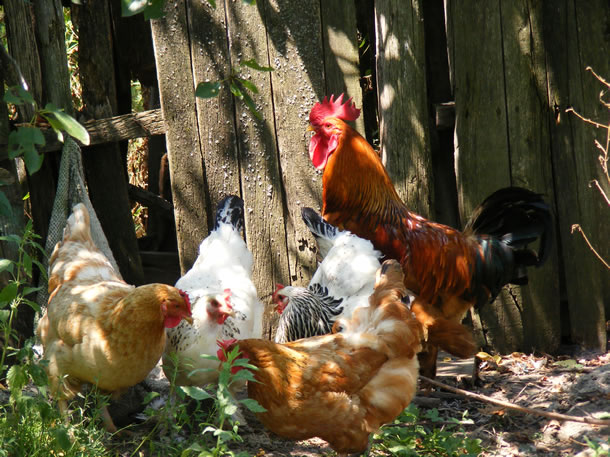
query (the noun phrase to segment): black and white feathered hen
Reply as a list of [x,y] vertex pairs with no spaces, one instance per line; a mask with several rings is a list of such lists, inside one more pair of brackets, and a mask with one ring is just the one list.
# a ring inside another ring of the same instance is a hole
[[273,296],[278,310],[281,314],[275,338],[275,342],[282,343],[308,337],[330,333],[333,323],[340,317],[349,318],[357,307],[369,306],[369,298],[374,289],[376,271],[379,270],[381,254],[373,248],[372,243],[356,236],[348,231],[342,231],[327,223],[317,212],[310,208],[302,208],[302,219],[316,239],[322,260],[307,288],[301,287],[279,285]]
[[[171,379],[173,369],[178,368],[175,380],[178,385],[204,385],[217,380],[217,361],[205,359],[201,355],[215,355],[217,351],[217,340],[229,339],[258,338],[262,336],[263,303],[258,298],[256,289],[251,279],[253,259],[241,234],[244,223],[244,204],[241,198],[234,196],[227,196],[218,203],[214,228],[202,242],[199,249],[199,255],[191,269],[177,281],[176,286],[188,293],[192,306],[193,326],[179,325],[167,332],[167,345],[163,359],[164,370],[167,377]],[[174,367],[173,360],[177,361],[177,367]],[[190,371],[199,370],[189,376]]]

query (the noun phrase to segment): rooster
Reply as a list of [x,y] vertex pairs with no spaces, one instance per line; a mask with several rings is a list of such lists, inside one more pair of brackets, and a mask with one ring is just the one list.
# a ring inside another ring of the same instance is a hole
[[[94,384],[102,391],[114,393],[115,397],[128,388],[142,381],[154,367],[162,355],[166,340],[165,329],[174,327],[182,321],[192,322],[189,297],[177,288],[162,284],[149,284],[137,287],[126,284],[115,271],[109,261],[95,245],[91,238],[89,213],[83,204],[77,204],[68,220],[62,239],[55,247],[49,262],[48,306],[37,327],[37,335],[42,342],[52,394],[57,397],[60,410],[65,414],[68,400],[74,397],[85,383]],[[113,432],[117,430],[105,406],[102,407],[102,417],[107,430]]]
[[[471,334],[460,322],[469,308],[493,301],[506,283],[527,284],[526,266],[541,266],[548,256],[552,243],[552,216],[548,205],[539,194],[515,186],[496,191],[478,207],[462,232],[448,226],[430,221],[410,211],[399,197],[378,154],[365,139],[344,121],[354,121],[360,113],[349,99],[344,104],[342,95],[337,99],[329,98],[315,104],[310,113],[310,129],[315,132],[308,147],[313,167],[323,171],[323,216],[329,223],[369,240],[388,258],[395,258],[401,263],[405,276],[405,286],[418,296],[411,308],[424,327],[426,343],[420,357],[421,373],[428,377],[435,377],[438,346],[455,355],[465,358],[473,354],[476,348]],[[538,252],[528,249],[526,245],[540,239]]]
[[216,381],[218,374],[215,369],[217,362],[201,357],[201,355],[214,355],[217,349],[216,339],[241,338],[258,338],[262,336],[262,326],[263,304],[258,298],[256,289],[251,279],[253,259],[241,234],[244,224],[244,204],[242,199],[236,196],[227,196],[218,203],[213,231],[201,243],[198,257],[190,270],[175,283],[177,287],[187,292],[193,303],[193,326],[180,325],[168,330],[168,343],[163,359],[163,368],[167,377],[179,385],[204,385]]
[[397,261],[389,260],[380,268],[370,306],[356,309],[351,319],[339,319],[334,325],[333,334],[309,338],[283,344],[257,339],[220,341],[221,349],[218,353],[220,359],[226,361],[226,353],[238,344],[241,355],[259,369],[254,374],[255,382],[248,382],[248,395],[267,410],[257,416],[268,429],[285,438],[296,440],[319,437],[327,441],[336,452],[344,454],[366,451],[370,434],[386,423],[394,420],[410,402],[416,389],[418,370],[416,354],[421,348],[421,326],[401,300],[405,293],[401,268]]
[[381,265],[379,261],[381,254],[374,249],[371,242],[358,237],[347,231],[341,231],[326,222],[317,212],[310,208],[302,208],[302,219],[316,239],[320,255],[323,259],[307,287],[285,286],[279,285],[273,296],[277,306],[277,311],[281,313],[275,337],[275,342],[282,343],[308,337],[330,333],[334,322],[340,317],[349,318],[357,307],[368,306],[368,300],[373,291],[376,272]]

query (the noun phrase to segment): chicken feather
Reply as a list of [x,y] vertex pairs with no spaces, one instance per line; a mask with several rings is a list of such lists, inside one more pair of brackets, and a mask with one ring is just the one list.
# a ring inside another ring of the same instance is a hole
[[222,345],[228,350],[237,343],[243,356],[259,369],[253,374],[257,382],[248,382],[248,395],[268,410],[257,415],[264,425],[278,435],[295,440],[317,436],[327,441],[335,451],[342,453],[363,452],[368,445],[369,435],[382,425],[395,419],[411,400],[417,384],[418,368],[416,354],[421,348],[421,327],[401,299],[405,293],[402,270],[396,261],[388,261],[381,267],[369,306],[356,309],[351,319],[339,319],[335,324],[333,334],[313,337],[283,344],[257,339],[251,339],[226,342]]
[[[385,257],[398,260],[403,267],[406,287],[418,295],[411,308],[424,327],[426,340],[426,351],[420,355],[422,374],[434,378],[438,346],[460,357],[472,356],[476,348],[470,332],[459,323],[472,305],[480,306],[494,299],[506,283],[527,284],[526,266],[541,266],[548,256],[552,242],[553,223],[549,206],[539,194],[517,187],[501,188],[485,200],[474,212],[473,217],[462,232],[448,226],[430,221],[408,210],[398,195],[378,154],[361,135],[343,121],[355,119],[359,113],[350,100],[343,103],[341,95],[337,100],[332,97],[314,105],[310,113],[311,129],[315,131],[310,143],[310,157],[314,166],[323,170],[323,216],[329,223],[369,240]],[[537,252],[527,248],[527,244],[540,238],[540,246]]]
[[[144,379],[161,357],[165,344],[165,328],[177,325],[183,319],[191,321],[190,301],[183,292],[173,287],[162,284],[150,284],[137,287],[126,284],[91,239],[88,213],[84,205],[78,203],[69,217],[62,240],[55,247],[49,262],[49,301],[48,306],[37,327],[37,334],[43,346],[52,393],[58,397],[61,410],[66,411],[66,401],[78,393],[85,383],[94,384],[103,391],[119,393]],[[117,430],[105,408],[103,412],[108,430]]]

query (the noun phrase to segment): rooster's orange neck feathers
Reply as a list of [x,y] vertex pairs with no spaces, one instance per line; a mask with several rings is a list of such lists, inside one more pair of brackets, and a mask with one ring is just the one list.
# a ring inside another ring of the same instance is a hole
[[[333,123],[341,132],[338,138],[337,147],[328,159],[323,176],[323,216],[330,223],[349,230],[349,225],[346,221],[337,219],[333,216],[335,212],[340,212],[345,216],[347,207],[352,210],[355,219],[361,224],[364,219],[373,222],[370,218],[383,209],[394,212],[395,216],[408,217],[406,208],[396,191],[388,175],[378,154],[361,135],[344,122],[336,118],[326,119]],[[343,154],[344,148],[350,154]],[[357,150],[357,154],[352,153]]]

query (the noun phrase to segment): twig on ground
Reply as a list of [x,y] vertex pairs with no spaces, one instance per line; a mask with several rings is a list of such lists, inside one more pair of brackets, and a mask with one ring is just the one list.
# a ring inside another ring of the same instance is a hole
[[513,404],[513,403],[495,399],[484,395],[478,394],[450,386],[432,379],[420,375],[420,379],[443,389],[459,394],[468,398],[476,399],[476,400],[497,405],[527,414],[532,414],[560,421],[568,421],[584,423],[596,425],[610,426],[610,420],[605,420],[588,417],[571,416],[557,413],[542,411]]

